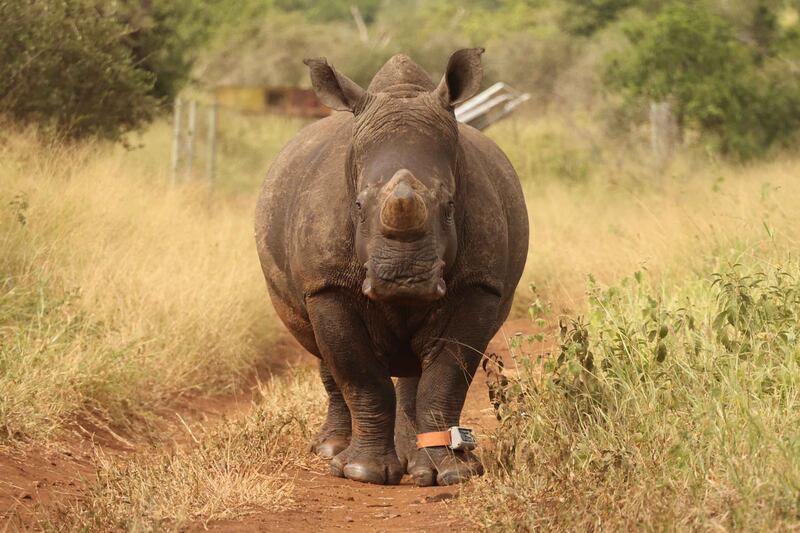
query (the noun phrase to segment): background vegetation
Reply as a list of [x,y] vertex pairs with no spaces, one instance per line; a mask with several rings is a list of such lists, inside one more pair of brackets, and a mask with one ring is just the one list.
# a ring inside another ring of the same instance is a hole
[[[73,137],[98,134],[113,138],[150,121],[190,78],[206,89],[217,84],[308,85],[302,58],[323,53],[352,78],[364,85],[389,56],[402,50],[438,77],[449,53],[460,46],[486,46],[486,83],[505,81],[532,93],[535,110],[588,111],[598,119],[608,121],[609,129],[634,127],[645,122],[645,110],[650,101],[671,101],[679,121],[698,145],[740,158],[763,156],[771,147],[790,145],[800,124],[800,7],[792,0],[703,0],[681,1],[635,0],[473,0],[449,2],[371,0],[323,2],[304,0],[181,0],[176,2],[127,0],[111,3],[88,0],[38,1],[0,3],[5,31],[0,38],[0,112],[18,120],[50,125],[58,132]],[[364,29],[358,29],[355,18],[363,19]]]
[[94,136],[116,140],[126,133],[149,123],[187,82],[193,62],[214,28],[210,14],[218,5],[196,3],[190,0],[169,0],[103,2],[95,0],[37,0],[23,1],[3,0],[0,4],[0,18],[3,30],[0,34],[0,113],[17,122],[37,124],[43,130],[60,137],[77,138]]
[[[583,149],[584,135],[560,124],[511,119],[487,132],[508,152],[521,175],[533,226],[528,263],[518,294],[516,316],[531,314],[543,338],[514,337],[497,408],[501,426],[483,430],[488,477],[467,487],[462,509],[475,524],[489,528],[656,527],[664,522],[694,528],[765,528],[796,524],[798,360],[795,326],[800,307],[797,292],[797,158],[788,156],[749,167],[685,155],[672,162],[666,175],[643,159],[611,157],[617,150],[611,142]],[[191,184],[165,189],[168,125],[158,123],[139,140],[145,148],[130,151],[94,143],[57,149],[22,131],[5,137],[4,160],[15,162],[2,173],[2,326],[0,330],[0,423],[5,447],[59,440],[76,416],[124,434],[131,427],[158,443],[183,427],[165,433],[159,412],[172,409],[183,398],[241,389],[255,366],[276,363],[294,352],[274,339],[278,327],[265,295],[251,240],[251,212],[261,164],[240,162],[241,179],[226,190]],[[96,529],[114,527],[136,516],[143,528],[164,528],[296,505],[286,469],[309,459],[303,451],[318,419],[322,390],[312,371],[277,377],[255,399],[254,413],[217,429],[193,425],[193,440],[181,446],[142,450],[131,459],[98,455],[99,478],[86,499],[41,520]],[[270,139],[266,132],[293,132],[297,122],[276,117],[246,130],[255,138]],[[269,160],[283,141],[273,136],[260,153]],[[250,140],[225,156],[235,158]],[[256,433],[264,447],[250,446]]]
[[[504,80],[534,95],[529,108],[486,131],[510,157],[522,180],[531,220],[530,254],[514,311],[517,318],[529,316],[538,334],[510,338],[513,359],[487,364],[499,428],[482,430],[487,477],[468,484],[454,511],[487,529],[788,529],[800,523],[800,410],[799,294],[797,176],[799,5],[788,1],[533,0],[399,3],[262,0],[98,3],[90,0],[1,2],[0,46],[0,250],[0,447],[16,451],[64,439],[69,427],[88,421],[155,443],[131,455],[96,455],[97,480],[82,500],[42,515],[42,527],[99,530],[118,528],[166,529],[295,505],[288,469],[311,460],[303,452],[320,416],[322,388],[306,367],[273,375],[254,397],[255,407],[232,422],[165,429],[164,419],[182,400],[241,390],[252,381],[253,369],[278,364],[293,351],[280,342],[280,329],[267,300],[252,241],[252,215],[256,189],[272,157],[306,121],[284,117],[247,116],[224,109],[219,118],[218,176],[212,185],[187,181],[168,187],[169,125],[162,115],[180,89],[199,94],[217,83],[308,84],[301,57],[322,54],[363,85],[390,54],[404,50],[437,76],[454,47],[486,45],[486,83]],[[647,143],[647,108],[651,101],[670,101],[684,129],[682,149],[668,162],[654,160]],[[355,27],[351,5],[358,6],[367,34]]]
[[[540,247],[529,259],[529,279],[545,286],[530,295],[530,314],[542,333],[511,337],[512,359],[486,363],[499,428],[491,432],[494,448],[485,453],[493,473],[471,487],[462,509],[487,529],[661,529],[666,525],[679,529],[783,530],[797,526],[800,465],[797,407],[800,354],[796,343],[798,302],[797,210],[774,193],[795,191],[794,164],[789,162],[740,172],[719,168],[712,174],[693,173],[690,182],[623,191],[606,188],[594,199],[559,196],[552,212],[540,214],[540,235],[531,240]],[[576,271],[601,273],[586,276],[584,300],[558,296],[551,302],[553,280],[577,280]],[[559,226],[566,224],[552,235],[546,224]]]

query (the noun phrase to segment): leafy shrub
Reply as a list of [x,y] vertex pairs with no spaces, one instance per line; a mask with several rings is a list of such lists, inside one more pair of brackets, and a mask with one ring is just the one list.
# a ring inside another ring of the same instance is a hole
[[154,75],[136,67],[133,55],[122,39],[127,29],[90,0],[72,0],[53,2],[42,0],[31,0],[23,2],[0,2],[0,16],[5,30],[0,33],[0,111],[17,121],[38,123],[68,137],[95,135],[113,139],[151,119],[156,111],[157,100],[149,94],[154,84]]
[[150,121],[164,104],[172,99],[188,77],[190,68],[201,43],[210,36],[212,15],[209,9],[197,8],[191,0],[141,2],[129,0],[110,4],[96,0],[28,0],[0,2],[0,19],[4,28],[0,35],[0,113],[16,121],[39,124],[42,128],[70,138],[93,136],[114,139]]
[[800,512],[796,489],[800,486],[800,353],[796,341],[800,328],[800,265],[795,258],[783,262],[785,268],[731,266],[709,278],[693,280],[670,294],[653,286],[641,272],[616,287],[602,288],[590,281],[588,317],[560,320],[556,353],[534,358],[537,348],[548,343],[545,335],[513,337],[511,347],[517,374],[506,373],[501,362],[486,361],[491,397],[500,426],[494,433],[495,448],[487,452],[492,475],[474,492],[482,504],[472,517],[487,527],[520,529],[558,527],[617,529],[782,529],[795,524]]
[[225,4],[219,0],[213,0],[200,3],[193,0],[152,0],[145,2],[134,0],[125,0],[116,3],[113,17],[128,29],[122,40],[131,51],[136,68],[151,73],[153,86],[149,93],[163,102],[171,102],[189,78],[191,69],[206,42],[213,35],[221,11],[225,10]]
[[562,16],[561,24],[564,29],[572,34],[589,36],[614,20],[623,10],[636,4],[636,0],[566,0],[565,3],[567,7]]
[[800,81],[785,68],[766,68],[760,64],[758,54],[738,39],[731,21],[705,7],[701,2],[673,2],[654,17],[626,27],[631,47],[612,59],[606,73],[606,82],[611,88],[621,90],[631,97],[655,101],[668,101],[673,104],[679,122],[713,136],[722,152],[729,153],[746,158],[761,154],[775,142],[785,140],[800,127]]

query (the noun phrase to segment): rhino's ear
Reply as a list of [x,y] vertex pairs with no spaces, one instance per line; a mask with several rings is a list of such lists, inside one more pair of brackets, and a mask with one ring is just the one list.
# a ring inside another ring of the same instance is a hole
[[312,84],[316,94],[324,105],[332,109],[342,111],[354,111],[365,94],[365,90],[345,76],[339,73],[329,64],[325,58],[308,58],[303,61],[309,67]]
[[483,48],[460,49],[452,54],[448,62],[447,69],[440,83],[435,91],[447,106],[454,106],[474,96],[479,90],[483,74],[483,69],[481,63],[481,54],[486,50]]

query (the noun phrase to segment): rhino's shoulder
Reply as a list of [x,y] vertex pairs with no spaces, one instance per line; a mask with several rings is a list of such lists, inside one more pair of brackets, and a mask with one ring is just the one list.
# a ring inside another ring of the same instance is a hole
[[[259,210],[273,207],[273,203],[278,203],[275,208],[284,209],[298,200],[299,196],[307,189],[320,186],[320,180],[325,180],[339,162],[343,160],[352,127],[353,117],[348,113],[336,113],[302,128],[280,151],[273,161],[261,188]],[[262,218],[260,212],[257,217]],[[341,172],[344,168],[342,163]]]
[[349,204],[345,175],[345,160],[353,119],[350,113],[336,113],[302,129],[286,146],[275,159],[263,184],[256,212],[256,236],[262,261],[273,279],[285,280],[292,297],[299,299],[319,288],[343,282],[342,273],[350,269],[352,260],[352,232],[348,209],[341,209]]
[[497,144],[478,130],[467,125],[459,124],[459,136],[464,159],[460,185],[465,213],[463,221],[463,238],[459,246],[459,272],[467,280],[478,280],[488,286],[496,287],[500,293],[505,293],[507,288],[515,287],[527,252],[528,236],[528,224],[527,213],[519,179],[511,163]]

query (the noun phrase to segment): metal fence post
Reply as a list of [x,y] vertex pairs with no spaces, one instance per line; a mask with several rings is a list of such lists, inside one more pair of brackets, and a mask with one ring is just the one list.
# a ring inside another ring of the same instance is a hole
[[217,107],[216,102],[213,102],[208,110],[207,139],[206,175],[209,182],[212,183],[214,178],[215,168],[216,133],[217,115]]
[[177,96],[174,103],[173,131],[171,167],[170,185],[173,186],[176,184],[177,175],[180,159],[180,139],[182,110],[182,100]]
[[186,156],[186,180],[191,180],[193,173],[194,141],[196,130],[196,124],[197,102],[196,100],[191,100],[189,107],[188,126],[186,143],[187,141]]
[[669,102],[664,101],[660,102],[650,102],[651,148],[659,163],[665,163],[670,159],[679,143],[681,136],[681,130]]

